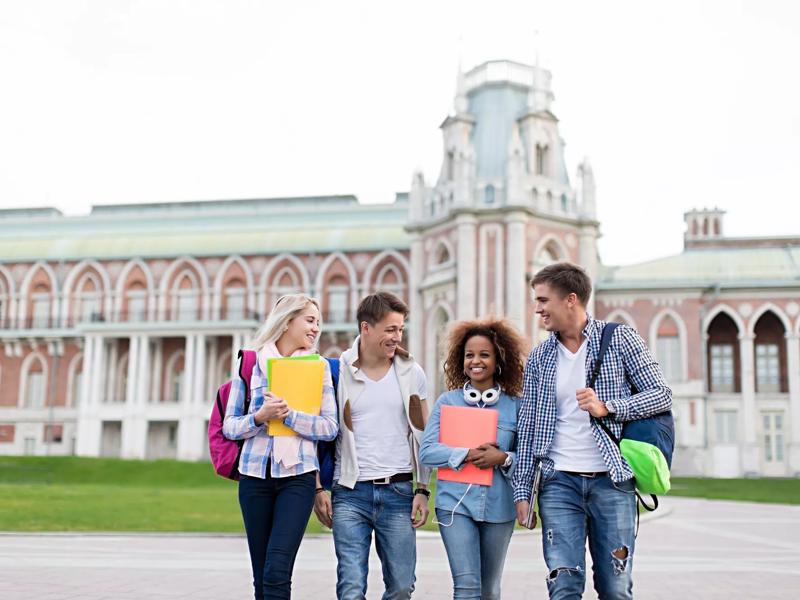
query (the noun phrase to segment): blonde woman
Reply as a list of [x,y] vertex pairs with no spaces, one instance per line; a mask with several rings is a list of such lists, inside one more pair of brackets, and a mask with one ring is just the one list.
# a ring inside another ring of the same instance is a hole
[[[317,301],[302,294],[293,294],[280,297],[256,338],[257,360],[250,383],[251,400],[248,412],[244,414],[245,382],[234,380],[223,426],[224,436],[234,440],[244,440],[239,465],[239,499],[248,541],[256,600],[291,598],[291,579],[295,558],[314,503],[317,463],[316,444],[318,440],[333,440],[338,434],[338,424],[329,363],[321,358],[325,366],[320,416],[292,410],[285,400],[268,391],[266,361],[271,358],[311,354],[315,352],[320,330],[320,311]],[[285,425],[297,432],[298,436],[271,437],[265,424],[271,419],[282,419]]]

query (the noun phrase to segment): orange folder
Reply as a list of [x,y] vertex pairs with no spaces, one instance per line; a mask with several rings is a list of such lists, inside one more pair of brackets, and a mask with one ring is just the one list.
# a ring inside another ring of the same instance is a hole
[[[310,360],[303,357],[271,358],[267,369],[271,377],[268,381],[269,390],[285,399],[290,408],[314,415],[319,415],[321,411],[321,405],[324,371],[324,361],[318,357]],[[268,421],[268,435],[273,436],[297,436],[296,432],[284,424],[282,420],[275,419]]]
[[[496,442],[499,411],[488,409],[445,405],[441,407],[439,442],[448,446],[463,448],[476,448],[482,444]],[[488,486],[492,485],[494,469],[480,469],[472,464],[467,464],[458,471],[445,467],[439,467],[438,472],[438,480],[478,484]]]

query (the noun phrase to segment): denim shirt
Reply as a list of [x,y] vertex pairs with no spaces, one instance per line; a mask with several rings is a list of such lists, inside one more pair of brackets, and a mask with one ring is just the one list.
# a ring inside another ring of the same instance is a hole
[[[500,448],[512,458],[511,466],[506,470],[499,466],[494,467],[492,486],[473,485],[467,493],[468,483],[437,480],[435,508],[444,511],[454,511],[478,521],[498,523],[514,520],[516,516],[511,480],[516,464],[516,437],[519,400],[502,392],[496,404],[480,409],[499,411],[497,441]],[[420,450],[420,460],[424,465],[432,467],[449,467],[459,471],[463,467],[469,448],[455,448],[439,443],[441,405],[470,407],[464,400],[463,391],[459,389],[443,393],[436,402],[425,429]]]

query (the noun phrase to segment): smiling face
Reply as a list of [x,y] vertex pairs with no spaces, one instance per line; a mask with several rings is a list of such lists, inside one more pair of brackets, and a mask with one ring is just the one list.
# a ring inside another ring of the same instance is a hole
[[575,317],[575,312],[579,307],[577,296],[573,293],[564,295],[558,290],[545,283],[539,283],[534,286],[535,306],[536,313],[541,319],[540,323],[548,331],[562,331],[570,326]]
[[468,339],[465,345],[464,356],[464,370],[470,380],[471,385],[475,388],[481,391],[491,388],[494,384],[494,376],[497,365],[496,353],[492,341],[488,338],[482,335],[474,335]]
[[381,320],[372,325],[365,321],[361,325],[361,342],[364,352],[371,357],[391,360],[394,356],[398,346],[402,341],[405,321],[404,314],[397,312],[388,312]]
[[279,340],[281,342],[287,342],[285,345],[295,349],[311,350],[314,347],[320,332],[320,315],[316,306],[309,302],[303,310],[288,323],[287,328]]

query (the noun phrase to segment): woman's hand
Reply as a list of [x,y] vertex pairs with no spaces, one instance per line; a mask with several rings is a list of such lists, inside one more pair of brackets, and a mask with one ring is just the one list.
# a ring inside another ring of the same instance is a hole
[[497,444],[491,443],[485,443],[474,449],[470,449],[465,462],[470,462],[481,469],[488,469],[503,464],[507,458],[507,454],[498,448]]
[[264,397],[264,403],[254,415],[255,422],[260,425],[270,420],[276,419],[281,420],[286,418],[289,413],[289,407],[285,400],[275,395],[271,392],[265,392]]

